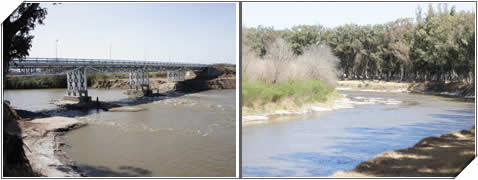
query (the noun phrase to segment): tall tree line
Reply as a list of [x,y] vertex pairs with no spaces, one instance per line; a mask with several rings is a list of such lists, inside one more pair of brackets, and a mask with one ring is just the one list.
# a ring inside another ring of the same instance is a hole
[[433,8],[431,4],[425,14],[421,8],[417,8],[415,19],[411,18],[401,18],[385,24],[367,25],[345,24],[332,29],[319,25],[300,25],[284,30],[275,30],[271,27],[244,28],[243,43],[248,50],[253,52],[261,58],[267,55],[268,44],[278,38],[286,39],[288,45],[296,55],[301,55],[308,46],[315,45],[328,45],[340,60],[337,68],[342,72],[341,77],[349,79],[374,79],[408,81],[418,80],[453,81],[463,81],[474,82],[475,44],[475,12],[456,11],[455,7],[450,8],[445,4],[440,4]]

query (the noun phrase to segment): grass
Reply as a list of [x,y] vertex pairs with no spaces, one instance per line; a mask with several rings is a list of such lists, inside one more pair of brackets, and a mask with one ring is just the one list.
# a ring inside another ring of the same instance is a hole
[[242,86],[242,92],[243,104],[246,106],[252,106],[257,103],[264,105],[270,103],[277,103],[281,101],[281,100],[290,99],[299,107],[305,103],[318,102],[325,102],[330,94],[334,92],[334,88],[328,86],[324,83],[319,80],[292,80],[285,83],[281,83],[271,84],[258,81],[248,82],[250,81],[243,81]]

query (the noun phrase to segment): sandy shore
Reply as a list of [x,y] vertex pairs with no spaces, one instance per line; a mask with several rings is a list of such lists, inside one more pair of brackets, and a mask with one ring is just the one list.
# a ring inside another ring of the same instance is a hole
[[423,139],[411,148],[404,149],[386,152],[377,156],[370,160],[359,164],[355,169],[347,172],[343,172],[339,171],[332,175],[334,177],[456,177],[475,157],[475,128],[468,130],[464,130],[441,135],[440,137],[428,137]]
[[461,82],[450,82],[446,83],[430,82],[396,82],[373,80],[346,80],[342,81],[338,81],[336,90],[348,91],[346,90],[355,91],[380,92],[388,92],[411,93],[417,93],[433,95],[450,96],[468,98],[473,98],[475,97],[473,85]]
[[338,81],[337,84],[337,89],[340,90],[347,90],[372,91],[393,92],[410,92],[410,91],[409,87],[413,84],[412,83],[400,82],[401,83],[396,82],[392,82],[373,80],[346,80],[342,81]]
[[61,139],[62,135],[67,131],[81,127],[87,124],[74,118],[54,116],[54,117],[41,118],[28,121],[22,120],[18,121],[22,132],[22,137],[25,144],[25,153],[31,164],[32,169],[43,176],[54,177],[77,177],[82,176],[74,165],[70,162],[68,160],[65,153],[61,151],[60,147],[66,144]]

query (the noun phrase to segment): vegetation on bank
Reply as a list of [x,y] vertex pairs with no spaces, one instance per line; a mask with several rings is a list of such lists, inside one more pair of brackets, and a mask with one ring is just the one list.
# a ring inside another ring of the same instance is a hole
[[4,88],[7,89],[34,89],[55,88],[66,88],[67,84],[66,75],[61,75],[63,76],[47,76],[25,77],[8,77],[5,84]]
[[[58,76],[44,76],[22,77],[8,77],[5,84],[4,88],[9,89],[34,89],[57,88],[67,88],[67,79],[66,75],[60,75]],[[97,80],[116,79],[129,79],[129,73],[112,73],[110,74],[89,74],[87,78],[87,82],[88,86],[95,84]],[[166,77],[166,73],[156,72],[150,72],[150,78]]]
[[338,61],[337,57],[332,54],[330,48],[323,46],[311,46],[304,50],[304,54],[298,55],[294,54],[293,50],[288,46],[284,39],[278,38],[267,45],[268,54],[262,57],[255,54],[252,47],[248,46],[248,41],[244,42],[242,68],[242,74],[243,78],[242,89],[243,106],[246,107],[246,111],[253,111],[258,112],[274,110],[290,110],[300,108],[304,105],[319,102],[326,102],[334,91],[337,78],[337,74],[335,66]]
[[244,46],[250,47],[250,52],[262,58],[266,58],[272,54],[269,44],[279,38],[284,40],[296,56],[305,54],[310,46],[328,46],[339,61],[336,68],[340,71],[340,76],[349,79],[366,79],[412,81],[416,80],[453,81],[463,81],[474,82],[475,48],[475,12],[456,11],[455,7],[448,8],[447,4],[439,4],[435,9],[431,4],[426,12],[422,12],[422,8],[418,8],[415,19],[409,18],[402,18],[395,21],[383,24],[367,25],[345,24],[332,29],[319,25],[300,25],[284,30],[275,30],[271,27],[244,28],[243,33]]
[[291,80],[284,83],[279,83],[271,84],[259,81],[250,82],[250,81],[242,81],[242,87],[243,105],[248,106],[252,106],[256,104],[260,105],[264,105],[270,103],[277,103],[281,101],[281,100],[290,99],[298,106],[302,105],[306,103],[317,102],[322,102],[326,101],[329,95],[334,92],[334,88],[328,86],[324,83],[319,80]]

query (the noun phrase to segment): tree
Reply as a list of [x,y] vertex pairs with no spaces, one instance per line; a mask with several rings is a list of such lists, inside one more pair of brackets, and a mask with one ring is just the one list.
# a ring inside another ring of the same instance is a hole
[[269,27],[259,26],[256,28],[243,28],[243,42],[245,46],[246,47],[250,47],[252,51],[254,51],[259,57],[263,57],[267,54],[266,45],[271,43],[275,40],[277,36],[277,31],[276,33],[272,27]]
[[8,73],[10,60],[17,58],[22,58],[29,55],[29,50],[31,47],[31,42],[34,37],[33,35],[30,35],[30,31],[34,29],[36,24],[43,24],[44,19],[47,14],[47,9],[40,7],[40,3],[22,3],[15,9],[13,13],[6,18],[2,23],[4,31],[3,38],[4,36],[3,47],[3,58],[4,76]]
[[274,49],[285,49],[285,46],[266,48],[265,44],[272,39],[281,37],[293,51],[296,56],[300,57],[309,46],[329,46],[334,54],[340,59],[338,67],[345,77],[355,79],[381,79],[405,81],[416,80],[463,81],[474,82],[475,48],[475,12],[457,11],[453,5],[450,10],[446,4],[441,4],[435,10],[433,5],[428,6],[428,11],[424,12],[418,6],[415,21],[411,18],[401,18],[385,24],[367,25],[346,24],[333,28],[325,28],[320,25],[300,25],[284,30],[276,31],[272,28],[266,29],[262,27],[248,29],[252,34],[246,36],[244,42],[256,42],[251,44],[256,45],[255,49],[262,58],[277,56],[286,51],[274,51]]
[[314,45],[318,44],[320,37],[325,30],[326,29],[322,26],[318,25],[299,25],[293,27],[284,34],[285,38],[289,44],[289,46],[293,49],[295,54],[299,55],[303,54],[304,50],[307,46]]
[[402,81],[404,77],[406,71],[410,70],[411,66],[410,58],[409,53],[410,48],[412,39],[412,34],[413,26],[412,19],[398,19],[390,24],[390,28],[387,33],[387,37],[389,44],[388,48],[392,55],[398,65],[400,73],[400,81]]

